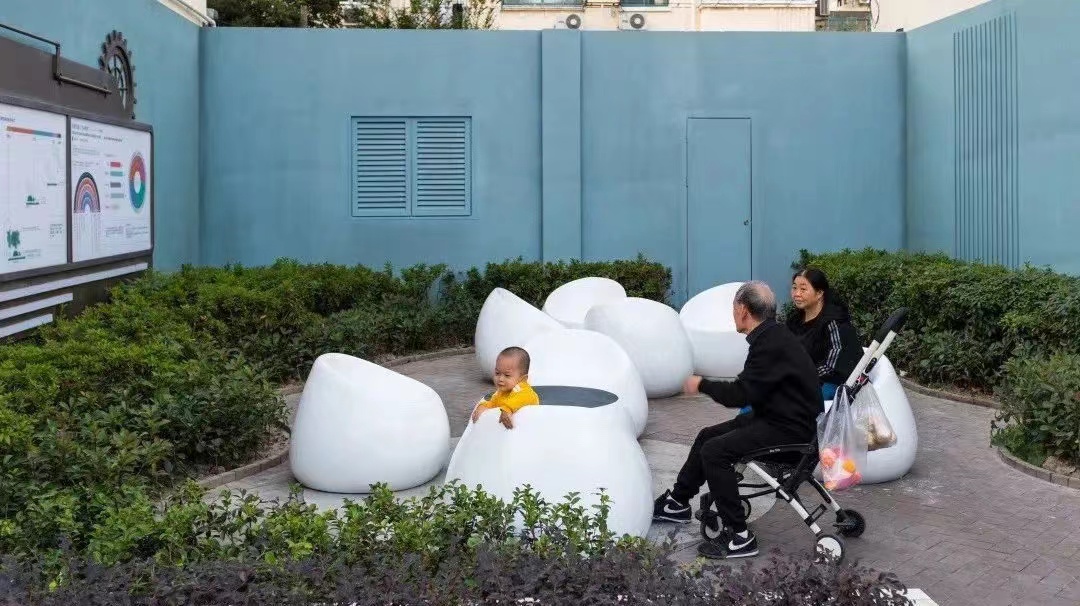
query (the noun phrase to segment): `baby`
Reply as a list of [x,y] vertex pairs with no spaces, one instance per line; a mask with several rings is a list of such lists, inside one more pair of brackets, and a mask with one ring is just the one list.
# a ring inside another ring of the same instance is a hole
[[495,408],[500,409],[500,421],[508,430],[513,428],[511,417],[516,411],[525,406],[540,404],[538,395],[528,383],[527,378],[530,365],[530,355],[521,347],[508,347],[501,352],[497,358],[495,372],[493,377],[496,391],[480,401],[475,408],[471,417],[472,422],[476,422],[484,411]]

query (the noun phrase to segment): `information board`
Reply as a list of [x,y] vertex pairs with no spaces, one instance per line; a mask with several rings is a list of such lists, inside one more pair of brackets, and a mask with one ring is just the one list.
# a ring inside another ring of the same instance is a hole
[[67,194],[67,116],[5,104],[0,104],[0,211],[3,224],[0,228],[5,238],[0,273],[4,274],[66,264],[68,260],[68,244],[66,202]]
[[147,132],[80,119],[71,118],[72,243],[73,262],[110,257],[127,253],[151,250],[152,203],[151,174],[151,135]]

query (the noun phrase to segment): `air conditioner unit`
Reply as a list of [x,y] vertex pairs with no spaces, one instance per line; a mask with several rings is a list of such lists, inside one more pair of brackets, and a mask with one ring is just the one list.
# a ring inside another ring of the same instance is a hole
[[620,20],[619,29],[624,30],[647,30],[645,15],[641,13],[621,13]]
[[555,29],[571,29],[575,30],[581,28],[582,22],[581,16],[577,14],[569,14],[558,19],[555,24]]

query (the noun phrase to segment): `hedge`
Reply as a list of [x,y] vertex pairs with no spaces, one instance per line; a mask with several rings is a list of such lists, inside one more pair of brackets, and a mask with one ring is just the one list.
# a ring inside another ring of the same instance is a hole
[[361,502],[346,501],[341,509],[322,512],[293,498],[267,507],[250,495],[208,504],[193,485],[159,508],[139,500],[104,517],[87,556],[64,552],[58,566],[41,560],[0,562],[0,604],[40,605],[115,604],[412,604],[492,604],[521,603],[568,604],[670,604],[730,606],[752,603],[908,605],[903,585],[896,577],[849,565],[811,564],[809,550],[801,557],[779,557],[735,571],[722,565],[679,566],[673,557],[673,544],[655,545],[643,539],[615,539],[606,527],[606,496],[593,512],[584,509],[575,495],[559,504],[546,503],[527,487],[518,490],[510,504],[454,483],[431,489],[425,497],[398,501],[384,484]]
[[[619,279],[631,294],[666,301],[671,273],[663,266],[640,259],[602,263],[534,263],[510,260],[456,277],[441,266],[415,266],[398,272],[332,265],[304,265],[286,259],[267,267],[186,268],[171,274],[154,273],[110,291],[110,302],[90,308],[75,319],[59,320],[25,342],[0,346],[0,552],[24,556],[44,552],[58,554],[63,543],[82,553],[94,543],[100,522],[113,512],[154,497],[187,477],[252,460],[285,425],[285,406],[276,389],[280,384],[306,376],[316,356],[331,350],[372,358],[470,343],[477,314],[491,287],[505,286],[537,305],[557,284],[591,274]],[[431,298],[433,282],[441,287],[442,299]]]
[[803,251],[792,267],[817,266],[826,272],[831,283],[851,306],[856,325],[866,337],[897,307],[910,308],[907,324],[888,356],[917,381],[997,394],[1003,405],[993,427],[1009,427],[1007,433],[994,439],[1000,443],[1007,442],[1031,459],[1051,455],[1075,462],[1080,461],[1080,278],[1029,266],[1017,269],[959,261],[944,255],[863,249],[816,255]]

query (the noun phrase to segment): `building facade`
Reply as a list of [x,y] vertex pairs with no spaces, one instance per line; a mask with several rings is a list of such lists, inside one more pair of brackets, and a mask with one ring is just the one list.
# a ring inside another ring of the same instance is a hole
[[673,31],[814,31],[818,0],[537,0],[503,0],[497,19],[497,28],[507,30],[537,30],[559,28],[588,30]]
[[162,4],[174,11],[188,20],[200,26],[213,24],[213,20],[208,13],[207,4],[207,0],[157,0]]
[[873,31],[890,32],[913,29],[986,3],[989,0],[872,0],[873,15],[872,24]]

